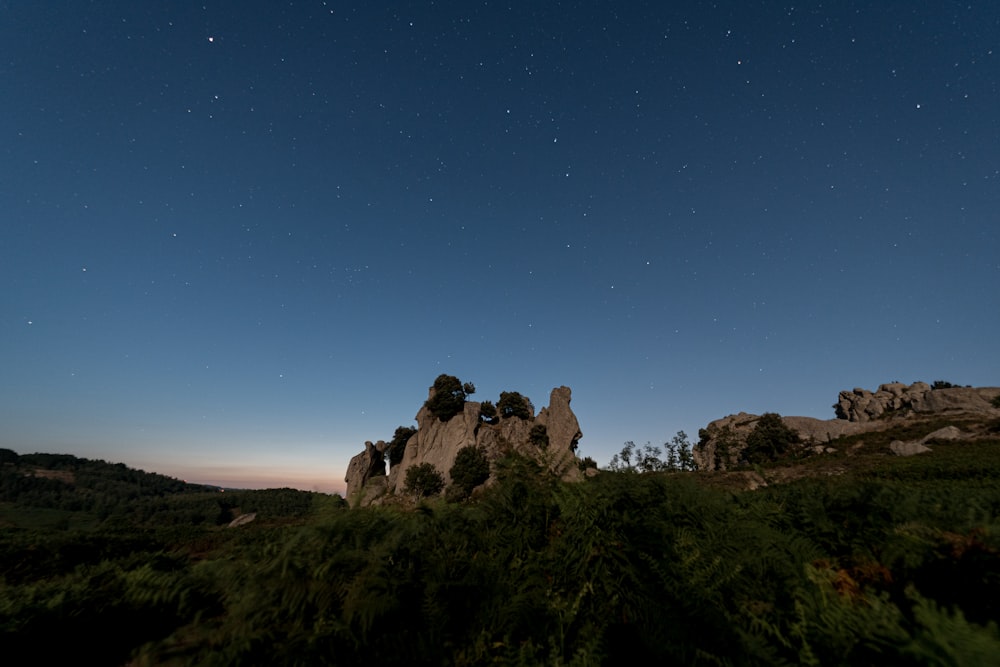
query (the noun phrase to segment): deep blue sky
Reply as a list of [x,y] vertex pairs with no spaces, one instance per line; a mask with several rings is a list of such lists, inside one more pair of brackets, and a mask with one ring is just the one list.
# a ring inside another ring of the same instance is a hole
[[476,383],[479,401],[516,389],[543,407],[553,386],[568,385],[584,433],[580,452],[604,463],[628,440],[659,443],[737,410],[830,417],[838,390],[897,380],[989,385],[1000,380],[1000,5],[993,2],[592,2],[203,2],[9,2],[0,9],[0,445],[19,451],[71,452],[210,483],[342,489],[345,464],[369,440],[388,439],[397,425],[411,425],[428,387],[442,371]]

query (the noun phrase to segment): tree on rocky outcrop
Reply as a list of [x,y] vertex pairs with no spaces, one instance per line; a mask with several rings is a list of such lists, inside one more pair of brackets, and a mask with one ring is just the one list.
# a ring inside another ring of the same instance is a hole
[[388,459],[390,468],[391,468],[401,463],[407,442],[416,433],[417,429],[411,427],[399,426],[395,431],[392,439],[387,448]]
[[491,401],[487,400],[482,402],[480,405],[480,419],[485,422],[491,424],[496,424],[498,421],[498,415],[496,407]]
[[444,479],[440,472],[430,463],[423,463],[409,467],[406,472],[404,487],[406,491],[420,497],[425,497],[437,494],[444,488]]
[[489,462],[480,448],[475,446],[466,446],[458,451],[454,464],[449,472],[452,482],[462,490],[465,496],[469,495],[473,489],[483,483],[489,478],[490,472]]
[[462,382],[456,376],[441,374],[435,380],[433,387],[433,395],[425,402],[425,406],[441,421],[448,421],[463,410],[467,395],[466,387],[475,389],[471,382],[463,386]]
[[764,413],[758,420],[754,428],[747,437],[743,456],[747,462],[753,464],[771,462],[786,454],[790,448],[800,443],[800,439],[797,433],[785,424],[780,415],[776,413]]
[[948,381],[942,380],[937,380],[932,383],[931,388],[932,390],[936,390],[953,388],[960,387],[960,385],[956,385]]
[[523,419],[532,419],[532,411],[528,399],[517,392],[501,392],[500,398],[496,406],[501,418],[517,417]]

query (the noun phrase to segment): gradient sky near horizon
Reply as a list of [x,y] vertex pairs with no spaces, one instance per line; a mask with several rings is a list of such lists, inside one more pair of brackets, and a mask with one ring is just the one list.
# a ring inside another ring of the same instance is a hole
[[413,419],[436,375],[446,372],[477,384],[479,401],[516,389],[543,407],[553,386],[569,385],[583,433],[579,451],[603,464],[627,441],[661,443],[739,410],[831,418],[838,390],[898,380],[1000,385],[1000,3],[919,1],[767,2],[322,2],[140,2],[6,2],[0,14],[0,447],[100,458],[203,483],[341,491],[349,457]]

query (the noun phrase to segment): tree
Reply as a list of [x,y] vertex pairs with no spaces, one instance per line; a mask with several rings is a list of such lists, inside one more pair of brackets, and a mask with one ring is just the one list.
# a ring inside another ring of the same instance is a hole
[[528,400],[518,392],[501,392],[500,398],[496,406],[501,418],[517,417],[523,419],[532,419],[532,413]]
[[463,390],[467,396],[476,393],[476,388],[474,384],[470,382],[463,383]]
[[786,453],[792,446],[801,443],[798,434],[784,423],[780,415],[776,413],[765,413],[758,420],[753,430],[747,437],[743,457],[747,462],[753,464],[773,461]]
[[395,431],[394,435],[388,447],[388,457],[390,468],[391,468],[401,463],[407,442],[418,430],[415,428],[403,426],[399,426]]
[[671,442],[677,453],[678,463],[678,468],[683,471],[693,471],[697,469],[692,450],[692,447],[685,432],[681,429],[674,437]]
[[[441,421],[447,421],[463,410],[467,394],[460,379],[452,375],[442,374],[435,379],[432,396],[425,402],[425,406]],[[471,384],[467,383],[466,386],[473,388]]]
[[644,473],[666,471],[669,465],[660,458],[663,450],[648,443],[641,448],[637,447],[634,442],[628,440],[619,454],[614,455],[609,463],[608,470],[615,472]]
[[482,402],[480,405],[480,419],[488,423],[493,424],[498,423],[498,416],[496,407],[491,401],[487,400]]
[[453,483],[462,489],[466,495],[489,478],[490,466],[485,454],[476,446],[471,445],[462,448],[457,453],[455,462],[449,473]]
[[431,463],[423,463],[418,465],[412,466],[407,470],[404,483],[405,490],[420,497],[424,497],[434,495],[440,492],[444,487],[444,478]]

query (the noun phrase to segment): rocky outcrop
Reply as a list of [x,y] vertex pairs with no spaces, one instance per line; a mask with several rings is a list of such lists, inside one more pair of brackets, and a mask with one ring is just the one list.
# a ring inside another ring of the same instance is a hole
[[[352,458],[346,475],[348,499],[355,507],[381,503],[385,497],[403,494],[407,469],[428,462],[444,477],[446,486],[451,484],[450,472],[459,450],[468,446],[477,446],[491,463],[511,452],[516,452],[532,457],[568,481],[583,478],[574,452],[582,435],[577,418],[570,407],[571,389],[564,386],[552,389],[549,405],[528,419],[513,417],[504,418],[495,423],[488,423],[481,418],[479,402],[467,401],[462,411],[446,421],[439,420],[425,405],[416,413],[417,431],[406,443],[400,463],[392,467],[387,476],[379,479],[384,473],[384,442],[376,446],[366,443],[365,451]],[[532,438],[533,427],[544,426],[548,444],[538,444],[538,438]]]
[[349,498],[363,488],[369,479],[379,476],[386,476],[386,467],[384,453],[386,445],[384,441],[380,441],[376,444],[367,441],[363,452],[356,455],[350,460],[345,477],[347,485],[347,493]]
[[[971,414],[1000,417],[1000,410],[994,404],[1000,394],[1000,387],[953,387],[934,389],[928,383],[918,382],[909,385],[898,383],[883,384],[874,392],[859,388],[840,392],[835,408],[837,418],[828,420],[794,416],[782,417],[782,421],[799,435],[803,446],[816,453],[826,452],[825,444],[841,437],[884,429],[897,419],[911,419],[942,414],[954,415]],[[695,462],[700,470],[726,470],[740,463],[747,437],[755,428],[760,416],[741,412],[713,421],[699,433],[699,443],[692,449]],[[893,454],[910,455],[926,450],[926,441],[959,438],[943,429],[912,443],[894,443]]]
[[932,413],[950,411],[985,413],[995,410],[991,402],[1000,392],[1000,388],[990,387],[952,387],[936,389],[923,382],[916,382],[910,385],[891,383],[880,385],[877,391],[873,392],[860,388],[841,391],[834,407],[838,418],[854,422],[867,422],[878,419],[895,412]]

